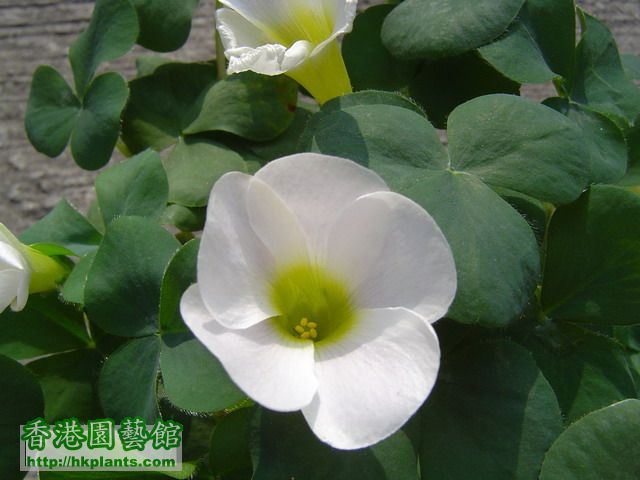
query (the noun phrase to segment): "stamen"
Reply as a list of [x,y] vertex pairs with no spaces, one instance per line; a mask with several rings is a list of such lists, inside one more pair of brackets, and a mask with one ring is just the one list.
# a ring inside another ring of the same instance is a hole
[[307,317],[305,317],[300,320],[299,324],[294,327],[295,331],[301,339],[310,339],[314,340],[318,337],[317,324],[316,322],[309,322]]

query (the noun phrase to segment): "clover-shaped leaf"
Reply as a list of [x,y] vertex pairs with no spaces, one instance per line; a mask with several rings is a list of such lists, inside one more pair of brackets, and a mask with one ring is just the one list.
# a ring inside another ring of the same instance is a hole
[[559,436],[546,454],[540,474],[540,480],[597,480],[610,477],[613,473],[617,479],[635,479],[640,469],[640,458],[637,454],[637,446],[640,441],[640,400],[628,399],[591,413],[577,421]]
[[460,54],[488,43],[500,36],[512,22],[523,4],[525,0],[480,0],[472,2],[465,0],[405,0],[386,19],[382,29],[382,39],[389,51],[399,58],[406,59],[435,59]]
[[559,75],[567,78],[571,77],[575,59],[575,8],[573,0],[527,0],[514,22],[501,37],[492,43],[479,49],[481,56],[506,76],[521,83],[544,83]]
[[135,9],[129,0],[97,0],[88,28],[74,41],[69,50],[69,58],[74,75],[76,91],[79,97],[83,97],[87,87],[91,82],[96,70],[101,63],[120,57],[129,51],[134,45],[139,33],[138,20]]
[[128,89],[122,77],[116,73],[106,73],[95,78],[88,87],[81,100],[76,96],[61,75],[50,66],[40,66],[34,74],[25,120],[25,125],[29,139],[37,150],[51,157],[59,155],[70,141],[73,158],[79,166],[88,170],[98,169],[107,163],[116,144],[120,130],[120,115],[128,98]]
[[131,0],[136,10],[140,28],[140,32],[137,43],[149,49],[160,52],[166,52],[176,50],[185,43],[190,33],[192,16],[200,0]]
[[620,118],[632,123],[640,114],[640,90],[624,70],[616,43],[610,31],[605,24],[588,14],[582,12],[581,18],[583,25],[583,34],[577,49],[577,56],[575,76],[570,93],[572,99],[604,114]]
[[619,187],[601,185],[592,187],[576,202],[558,209],[553,216],[549,227],[547,255],[542,294],[542,304],[547,315],[553,319],[609,325],[627,325],[640,323],[638,312],[640,302],[640,197]]

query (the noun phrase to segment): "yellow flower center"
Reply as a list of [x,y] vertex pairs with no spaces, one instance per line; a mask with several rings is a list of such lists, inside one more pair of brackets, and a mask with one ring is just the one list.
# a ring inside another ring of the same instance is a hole
[[281,271],[272,282],[270,296],[273,305],[279,315],[273,319],[276,326],[284,333],[298,339],[320,342],[330,339],[335,339],[349,329],[355,319],[355,309],[352,304],[348,291],[344,283],[337,279],[328,272],[317,266],[309,265],[297,265]]

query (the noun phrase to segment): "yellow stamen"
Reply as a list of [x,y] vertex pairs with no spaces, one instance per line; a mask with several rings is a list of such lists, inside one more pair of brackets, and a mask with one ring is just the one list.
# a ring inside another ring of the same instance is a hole
[[309,322],[308,318],[304,317],[300,320],[299,324],[294,327],[295,331],[301,339],[312,339],[314,340],[318,337],[317,324],[316,322]]

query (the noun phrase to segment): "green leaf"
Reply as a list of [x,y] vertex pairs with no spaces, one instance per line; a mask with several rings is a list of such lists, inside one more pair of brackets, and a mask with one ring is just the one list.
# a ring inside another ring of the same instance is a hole
[[35,377],[25,368],[18,363],[0,354],[0,393],[0,405],[2,409],[2,419],[0,425],[0,470],[4,480],[16,480],[21,479],[25,476],[25,472],[19,472],[20,456],[19,426],[44,415],[44,403],[42,391]]
[[199,0],[131,0],[137,12],[140,28],[140,33],[136,42],[148,49],[160,52],[167,52],[176,50],[184,45],[189,36],[192,16]]
[[497,480],[536,479],[545,453],[562,429],[561,415],[553,390],[536,365],[529,353],[521,347],[509,341],[480,343],[457,349],[444,359],[438,383],[422,409],[422,445],[420,459],[422,478],[442,478],[467,480],[473,471],[473,478]]
[[209,462],[214,475],[224,475],[235,472],[244,473],[248,479],[251,475],[252,467],[249,446],[248,428],[254,411],[249,408],[243,408],[232,412],[223,418],[216,426],[212,436],[209,457]]
[[516,20],[509,28],[504,35],[494,42],[479,49],[480,55],[506,76],[520,83],[544,83],[559,75],[570,78],[575,63],[575,11],[574,0],[527,0]]
[[627,173],[619,183],[619,184],[629,188],[637,194],[640,194],[640,116],[635,122],[634,126],[625,132],[628,149],[628,168]]
[[68,471],[41,471],[39,474],[39,480],[166,480],[170,479],[185,480],[192,479],[196,472],[196,467],[193,463],[183,462],[181,471],[124,471],[126,472],[116,471],[107,472],[99,471],[84,471],[80,472]]
[[169,183],[169,202],[189,207],[201,207],[206,206],[214,183],[224,174],[231,171],[237,171],[246,172],[246,166],[242,157],[238,153],[221,143],[203,138],[187,137],[181,139],[163,163]]
[[399,5],[389,14],[382,28],[382,40],[389,51],[396,57],[403,59],[435,59],[460,54],[488,43],[500,36],[513,21],[524,3],[524,0],[479,0],[471,3],[466,0],[406,0]]
[[77,119],[81,104],[65,80],[57,70],[52,67],[43,65],[38,67],[34,73],[25,116],[25,127],[29,140],[36,150],[50,157],[55,157],[61,154],[64,150],[76,125]]
[[156,152],[146,151],[109,168],[100,174],[96,180],[96,191],[102,216],[106,225],[115,219],[122,216],[137,216],[144,217],[158,221],[166,207],[169,191],[169,187],[166,174],[159,156]]
[[65,200],[61,200],[52,211],[20,235],[20,239],[24,244],[45,243],[51,243],[61,245],[79,255],[83,255],[96,250],[102,239],[102,235],[92,226],[86,218],[77,211]]
[[122,138],[128,149],[135,154],[149,148],[160,151],[176,143],[186,127],[196,118],[202,106],[202,95],[216,80],[215,65],[207,63],[170,63],[159,66],[150,74],[130,82],[130,98],[123,115]]
[[357,90],[376,89],[393,91],[406,86],[414,75],[418,63],[400,61],[392,56],[382,43],[381,31],[384,20],[394,7],[390,5],[376,5],[369,8],[355,18],[352,32],[345,36],[342,46],[342,53],[352,85]]
[[571,98],[576,101],[604,114],[625,118],[628,122],[633,122],[640,113],[640,90],[626,74],[622,65],[616,43],[609,29],[602,22],[587,14],[583,13],[583,35],[577,49],[577,58],[575,78],[571,91]]
[[158,326],[158,314],[161,284],[165,269],[170,260],[179,247],[177,240],[160,226],[149,220],[136,217],[123,217],[113,221],[109,226],[89,272],[85,289],[85,304],[90,320],[98,324],[105,332],[115,335],[130,337],[149,335],[156,333]]
[[453,168],[477,175],[488,184],[508,188],[552,203],[567,203],[577,199],[588,182],[588,170],[589,151],[585,145],[584,134],[575,123],[552,109],[523,98],[506,95],[492,95],[475,99],[457,108],[450,116],[448,126],[449,150]]
[[547,256],[542,293],[542,304],[547,315],[555,319],[614,325],[620,325],[640,323],[638,312],[640,308],[640,222],[634,220],[640,218],[640,197],[617,187],[609,186],[594,186],[575,203],[558,209],[553,216],[549,227]]
[[0,354],[19,360],[29,359],[49,354],[87,347],[89,340],[81,313],[74,308],[59,302],[55,295],[44,296],[32,294],[24,310],[17,312],[7,310],[0,315]]
[[590,182],[595,183],[616,183],[626,174],[628,153],[624,134],[612,120],[605,116],[584,106],[559,98],[546,99],[544,104],[562,113],[575,122],[584,131],[584,140],[590,152]]
[[337,97],[325,103],[322,107],[323,112],[337,111],[356,106],[373,105],[384,105],[400,107],[410,110],[426,118],[425,113],[419,105],[412,99],[397,92],[389,92],[377,90],[367,90]]
[[255,142],[244,144],[250,151],[262,159],[267,161],[298,153],[299,149],[299,142],[309,120],[317,110],[317,107],[298,103],[292,123],[286,131],[274,140],[267,142]]
[[301,139],[301,145],[305,150],[348,158],[374,170],[382,176],[392,189],[400,190],[415,183],[416,177],[423,176],[425,169],[441,169],[446,168],[448,161],[446,152],[431,124],[422,116],[406,108],[381,104],[369,104],[349,106],[341,109],[336,109],[329,103],[311,118]]
[[250,432],[250,442],[254,471],[253,480],[277,480],[293,478],[299,478],[307,480],[351,480],[356,479],[379,480],[418,480],[417,460],[411,441],[403,431],[398,432],[389,438],[369,448],[350,451],[336,450],[323,443],[312,433],[301,414],[286,414],[270,412],[259,408],[255,413]]
[[190,232],[203,230],[206,216],[206,208],[190,208],[179,205],[171,204],[165,210],[159,222],[164,225],[172,225],[182,231]]
[[532,351],[538,365],[553,388],[566,421],[570,423],[593,411],[629,397],[636,397],[637,393],[633,378],[627,363],[625,351],[620,344],[605,337],[586,330],[570,326],[542,330],[536,335],[527,335],[524,344]]
[[209,131],[222,131],[234,134],[248,140],[259,141],[272,140],[284,132],[292,122],[297,102],[298,84],[286,76],[269,77],[250,72],[232,75],[210,87],[202,100],[202,109],[190,125],[184,131],[187,135]]
[[108,357],[100,374],[98,385],[99,398],[106,416],[114,419],[118,423],[124,417],[128,416],[132,417],[139,416],[145,419],[151,425],[159,415],[158,404],[156,392],[161,342],[159,337],[151,336],[131,340]]
[[163,333],[172,332],[179,332],[188,330],[184,323],[180,314],[180,301],[183,294],[190,285],[196,283],[197,279],[197,257],[200,243],[200,239],[194,239],[182,246],[178,252],[172,257],[163,277],[161,291],[159,317],[160,329]]
[[539,480],[598,480],[603,479],[632,480],[637,478],[640,471],[640,458],[637,447],[640,443],[640,400],[630,399],[607,407],[592,413],[577,421],[558,437],[545,457]]
[[106,73],[94,79],[89,86],[81,101],[75,96],[62,76],[52,67],[40,66],[34,74],[25,120],[25,126],[29,139],[37,150],[51,157],[60,155],[70,140],[73,157],[80,167],[90,170],[98,169],[108,162],[120,132],[120,115],[128,98],[128,89],[122,77],[116,73]]
[[95,252],[92,252],[82,257],[75,266],[67,278],[61,291],[61,295],[65,301],[82,305],[84,304],[84,292],[87,281],[88,274],[95,256]]
[[141,56],[138,56],[135,61],[136,65],[136,77],[139,78],[146,76],[152,75],[158,68],[164,65],[174,63],[171,59],[163,56],[151,55],[145,55]]
[[640,56],[632,54],[622,54],[621,57],[622,63],[626,73],[633,80],[640,80]]
[[538,245],[542,245],[544,240],[548,217],[547,210],[544,203],[531,197],[518,192],[502,188],[495,188],[494,190],[525,219],[535,234]]
[[80,97],[84,96],[85,89],[92,79],[97,68],[101,63],[115,59],[127,53],[134,45],[139,33],[138,20],[135,10],[129,0],[97,0],[88,28],[74,41],[69,50],[69,57],[75,80],[76,91]]
[[75,417],[85,422],[89,419],[100,418],[102,414],[98,404],[97,391],[93,388],[100,368],[102,357],[95,349],[89,350],[79,350],[46,357],[28,364],[27,368],[38,378],[44,394],[45,402],[45,420],[50,423],[70,417]]
[[409,86],[409,91],[411,95],[425,110],[430,120],[439,128],[446,128],[447,116],[459,105],[476,97],[496,93],[518,94],[520,86],[497,71],[475,52],[470,52],[457,56],[424,64],[419,73],[412,81]]
[[526,222],[518,213],[480,181],[471,175],[444,171],[417,178],[414,185],[400,192],[417,202],[431,214],[441,228],[453,251],[458,277],[458,286],[455,300],[447,316],[460,322],[494,327],[505,326],[517,319],[531,299],[539,276],[540,262],[535,236]]
[[89,86],[83,100],[82,109],[79,114],[76,126],[71,138],[71,151],[74,159],[79,166],[88,170],[95,170],[107,164],[117,142],[120,131],[120,117],[128,98],[129,92],[125,81],[119,74],[111,72],[96,77]]
[[32,249],[51,257],[62,256],[68,256],[72,257],[77,256],[74,252],[62,246],[56,244],[48,243],[36,243],[29,245]]
[[163,339],[160,362],[165,391],[171,403],[182,409],[195,412],[213,412],[222,410],[235,404],[246,397],[229,378],[219,361],[196,339],[190,333],[163,335]]

